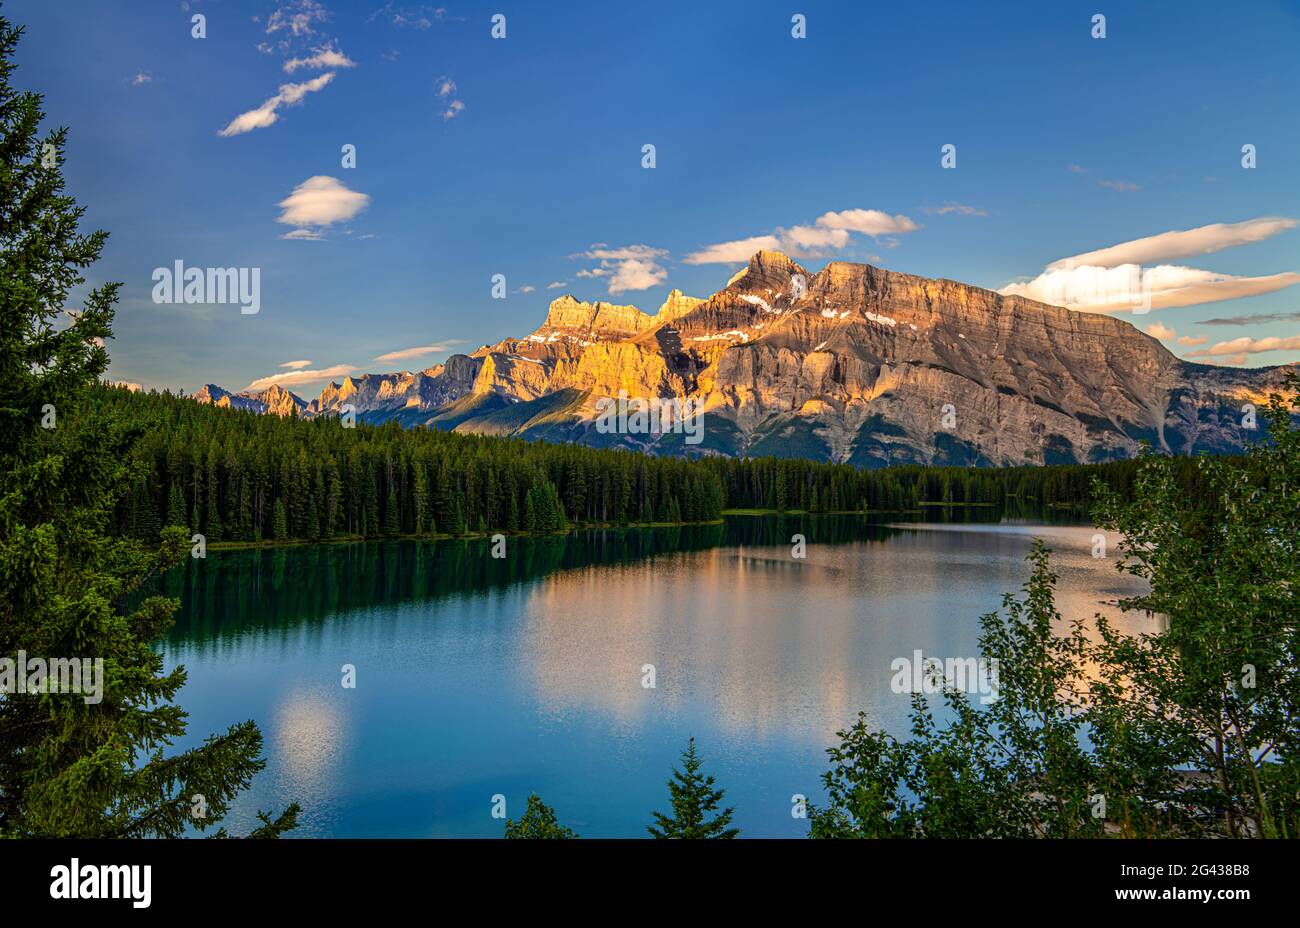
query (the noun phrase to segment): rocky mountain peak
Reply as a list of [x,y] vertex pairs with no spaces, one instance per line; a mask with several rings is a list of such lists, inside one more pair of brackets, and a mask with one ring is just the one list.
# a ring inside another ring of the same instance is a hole
[[685,315],[706,301],[703,299],[686,296],[678,289],[672,289],[654,317],[660,323],[673,320]]
[[[702,444],[691,453],[812,458],[872,467],[903,463],[1003,465],[1100,461],[1133,455],[1142,440],[1168,453],[1237,451],[1249,437],[1240,427],[1240,403],[1257,402],[1281,384],[1284,368],[1244,370],[1187,363],[1121,318],[1073,311],[949,280],[927,278],[862,264],[832,262],[813,275],[786,254],[759,250],[725,288],[703,301],[672,290],[654,316],[632,306],[563,296],[551,303],[545,323],[531,335],[499,342],[416,373],[366,374],[328,385],[305,415],[335,415],[345,401],[369,421],[644,449],[673,455],[685,449],[663,435],[606,435],[594,425],[601,399],[619,396],[692,398],[709,411]],[[296,398],[282,388],[239,396],[210,384],[195,400],[286,415]]]
[[793,276],[801,273],[806,279],[811,276],[803,267],[783,253],[770,250],[760,250],[751,257],[745,270],[732,278],[726,289],[750,292],[768,290],[774,293],[789,291]]

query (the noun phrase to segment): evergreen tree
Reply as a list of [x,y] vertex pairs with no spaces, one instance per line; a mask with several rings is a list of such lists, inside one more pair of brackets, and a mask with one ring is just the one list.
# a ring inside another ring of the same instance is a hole
[[397,493],[390,489],[385,506],[384,535],[395,536],[401,533],[400,519],[397,500]]
[[[126,611],[120,607],[150,576],[185,557],[185,531],[172,527],[150,546],[106,533],[116,506],[149,472],[135,451],[141,434],[115,414],[81,415],[109,361],[106,351],[119,285],[111,282],[90,290],[80,311],[66,309],[68,294],[85,282],[84,270],[98,259],[107,234],[78,230],[84,210],[61,191],[65,128],[37,137],[43,116],[40,95],[12,88],[13,55],[21,32],[0,16],[0,469],[5,488],[0,497],[0,653],[102,660],[102,693],[9,693],[0,700],[0,836],[173,837],[220,822],[235,797],[262,767],[262,736],[253,721],[241,723],[193,748],[164,756],[164,749],[186,732],[185,712],[171,701],[186,679],[182,667],[165,673],[163,657],[149,646],[165,632],[178,603],[160,596],[146,596]],[[268,817],[256,834],[275,835],[295,824],[296,805],[274,820]],[[192,816],[195,795],[204,797],[205,817]]]
[[288,522],[286,508],[283,499],[277,497],[273,505],[272,526],[272,536],[274,540],[279,541],[287,540],[289,536]]
[[507,820],[505,826],[505,839],[569,839],[579,837],[571,829],[559,825],[554,810],[543,802],[537,794],[531,794],[528,799],[526,811],[519,821]]
[[171,482],[169,490],[167,520],[167,525],[177,525],[186,526],[185,505],[182,491],[179,482]]
[[674,770],[672,779],[667,782],[672,810],[671,817],[658,812],[653,813],[657,825],[648,827],[649,833],[657,839],[686,838],[734,838],[740,833],[737,828],[729,827],[734,811],[731,807],[718,812],[719,805],[724,795],[724,789],[714,789],[714,776],[701,774],[702,760],[698,757],[693,736],[686,751],[681,755],[683,770]]
[[320,539],[321,535],[319,525],[319,516],[316,504],[316,500],[314,496],[309,496],[307,502],[305,513],[306,529],[305,530],[307,538],[312,541],[316,541]]

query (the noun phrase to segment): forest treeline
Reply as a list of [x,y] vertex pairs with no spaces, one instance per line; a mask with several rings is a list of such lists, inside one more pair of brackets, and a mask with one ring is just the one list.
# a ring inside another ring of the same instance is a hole
[[[119,533],[154,540],[164,525],[184,525],[212,543],[491,532],[554,532],[581,525],[717,521],[725,509],[825,512],[902,511],[933,503],[1011,507],[1022,513],[1046,513],[1060,508],[1087,511],[1094,476],[1126,498],[1137,471],[1133,460],[1102,464],[981,468],[906,466],[877,470],[796,459],[736,459],[713,457],[691,461],[612,450],[364,423],[346,429],[335,419],[301,420],[260,415],[200,404],[182,396],[105,387],[98,390],[93,413],[120,416],[140,430],[138,476],[115,512]],[[1181,475],[1191,490],[1196,471],[1188,459]]]

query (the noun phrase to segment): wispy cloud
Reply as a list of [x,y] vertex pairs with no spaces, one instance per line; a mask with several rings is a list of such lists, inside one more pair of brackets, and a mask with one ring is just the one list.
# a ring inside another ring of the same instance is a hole
[[345,364],[339,364],[327,368],[316,370],[305,369],[285,373],[275,374],[255,380],[245,388],[246,392],[264,390],[273,385],[278,385],[286,387],[349,375],[356,367]]
[[1139,185],[1125,181],[1115,180],[1107,180],[1103,179],[1098,181],[1098,186],[1121,192],[1136,192],[1141,189]]
[[283,211],[276,221],[297,228],[283,237],[293,239],[319,238],[323,229],[336,223],[349,220],[368,206],[371,198],[366,194],[351,190],[339,180],[329,176],[319,175],[309,178],[294,188],[291,194],[278,204]]
[[460,100],[455,98],[458,89],[455,80],[445,75],[439,77],[434,83],[434,89],[439,100],[447,102],[441,113],[443,121],[448,121],[459,115],[465,108],[465,104]]
[[312,361],[308,360],[296,360],[285,362],[279,365],[280,367],[298,370],[309,367]]
[[1146,327],[1146,333],[1157,339],[1164,340],[1172,339],[1177,335],[1175,330],[1159,322],[1154,322]]
[[301,69],[319,70],[330,68],[338,69],[355,67],[356,63],[345,54],[332,42],[314,49],[311,55],[286,60],[282,67],[285,73],[292,73]]
[[1197,337],[1183,335],[1177,339],[1177,343],[1184,346],[1191,347],[1207,343],[1209,341],[1208,337],[1203,336]]
[[327,72],[309,81],[281,85],[277,94],[269,98],[256,108],[240,114],[218,133],[221,137],[230,137],[273,125],[279,119],[278,112],[281,107],[292,106],[300,103],[307,94],[321,90],[331,82],[335,76],[334,72]]
[[1049,269],[1089,265],[1104,267],[1113,267],[1124,264],[1141,264],[1211,253],[1241,245],[1260,241],[1297,227],[1297,220],[1283,217],[1263,217],[1234,223],[1216,223],[1185,230],[1164,232],[1058,260],[1048,265]]
[[388,362],[399,361],[431,354],[449,352],[457,345],[463,344],[462,340],[448,340],[439,343],[402,349],[379,355],[372,360],[379,362]]
[[398,28],[413,28],[419,30],[429,29],[436,23],[449,19],[447,8],[428,5],[400,6],[390,2],[372,13],[366,22],[372,22],[379,18]]
[[280,5],[268,18],[265,31],[267,34],[286,33],[294,37],[309,37],[315,34],[315,24],[326,21],[329,15],[325,8],[315,0],[291,0]]
[[1247,325],[1300,320],[1300,312],[1290,312],[1288,313],[1276,313],[1252,314],[1229,317],[1223,317],[1203,320],[1198,324],[1207,325],[1218,325],[1243,326]]
[[546,289],[558,289],[563,287],[567,285],[567,281],[553,281],[548,283]]
[[151,72],[140,70],[130,80],[131,86],[138,87],[151,82],[153,79]]
[[658,262],[668,254],[667,250],[639,244],[616,248],[611,248],[602,244],[596,244],[588,251],[570,257],[591,259],[599,262],[596,267],[579,270],[576,275],[581,278],[608,278],[608,290],[611,294],[628,291],[644,290],[663,283],[667,278],[667,270]]
[[925,207],[921,210],[928,214],[946,215],[951,214],[982,217],[990,215],[986,210],[967,205],[949,201],[940,207]]

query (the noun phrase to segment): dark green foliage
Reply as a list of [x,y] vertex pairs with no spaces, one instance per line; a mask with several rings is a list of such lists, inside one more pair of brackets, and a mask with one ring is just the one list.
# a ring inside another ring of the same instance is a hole
[[864,714],[850,730],[840,732],[841,744],[828,750],[833,768],[822,777],[830,804],[810,811],[811,837],[1059,837],[1100,836],[1103,820],[1092,816],[1089,802],[1097,776],[1078,739],[1085,720],[1078,715],[1078,689],[1084,672],[1078,658],[1086,644],[1081,625],[1060,636],[1053,631],[1061,622],[1053,601],[1055,578],[1049,569],[1047,551],[1039,542],[1030,557],[1033,570],[1022,600],[1008,595],[1004,601],[1005,617],[997,612],[982,617],[981,655],[997,662],[997,698],[983,708],[965,694],[946,689],[943,699],[955,718],[940,729],[923,695],[914,695],[911,737],[904,742],[870,728]]
[[507,820],[505,826],[505,839],[569,839],[579,837],[573,830],[558,824],[554,810],[545,804],[537,794],[531,794],[528,799],[526,811],[519,821]]
[[[188,532],[174,525],[160,532],[160,513],[182,522],[186,506],[165,486],[160,497],[135,449],[141,435],[123,417],[106,410],[86,414],[109,361],[102,341],[110,337],[118,284],[105,284],[89,291],[81,310],[66,310],[68,294],[85,282],[84,272],[99,256],[107,234],[78,231],[83,209],[61,192],[65,129],[39,136],[41,97],[11,88],[12,56],[21,32],[0,17],[0,475],[0,656],[103,660],[102,700],[87,702],[84,692],[9,693],[0,696],[0,836],[83,837],[172,837],[219,822],[233,798],[263,766],[261,734],[252,722],[241,723],[185,752],[164,752],[186,729],[185,713],[171,701],[186,679],[181,667],[164,674],[162,657],[149,647],[168,627],[178,602],[159,596],[138,597],[130,610],[121,606],[148,578],[184,558]],[[291,827],[297,809],[264,823],[267,835]],[[149,546],[114,533],[115,523],[153,541]]]
[[[337,419],[290,420],[200,405],[172,394],[137,394],[118,388],[98,391],[96,409],[136,420],[149,433],[140,446],[145,475],[115,514],[118,529],[131,537],[156,540],[158,527],[183,509],[193,530],[208,526],[208,540],[310,539],[343,536],[372,538],[411,534],[517,531],[547,533],[584,525],[717,520],[725,508],[829,512],[902,511],[930,504],[989,507],[1023,516],[1083,515],[1093,498],[1095,478],[1127,500],[1137,472],[1138,462],[1006,468],[904,466],[867,470],[850,465],[777,458],[741,459],[710,457],[691,461],[620,451],[384,425],[343,429]],[[1169,465],[1180,488],[1194,490],[1195,460],[1178,457]],[[278,532],[277,502],[285,507],[284,533]]]
[[1099,659],[1129,671],[1125,687],[1113,683],[1102,695],[1107,724],[1099,739],[1101,751],[1120,753],[1135,748],[1203,772],[1203,779],[1178,785],[1178,795],[1196,819],[1187,829],[1231,836],[1300,837],[1300,610],[1295,595],[1300,586],[1300,430],[1292,416],[1300,407],[1300,374],[1287,376],[1288,401],[1275,394],[1263,414],[1270,440],[1249,445],[1243,458],[1202,457],[1196,460],[1195,492],[1187,493],[1161,458],[1144,460],[1131,503],[1102,492],[1097,522],[1124,535],[1122,569],[1150,581],[1150,592],[1120,604],[1168,617],[1162,634],[1127,638],[1103,626]]
[[703,463],[631,453],[402,427],[394,423],[344,428],[337,419],[285,419],[202,405],[183,397],[106,387],[97,391],[94,415],[129,418],[147,432],[136,451],[142,476],[134,496],[116,510],[116,527],[130,537],[155,540],[160,518],[188,510],[197,524],[221,530],[221,539],[235,541],[310,539],[344,536],[374,538],[442,531],[452,535],[497,531],[560,532],[572,526],[634,522],[643,510],[664,515],[670,497],[680,499],[678,521],[715,521],[721,517],[725,496],[721,478]]
[[998,661],[999,697],[985,709],[950,687],[942,697],[953,719],[940,728],[923,696],[914,697],[912,735],[904,742],[870,728],[863,716],[829,752],[833,766],[823,779],[830,802],[810,814],[812,837],[1018,837],[1154,836],[1300,837],[1300,616],[1294,593],[1300,586],[1300,431],[1292,418],[1300,406],[1300,377],[1290,376],[1291,399],[1272,396],[1268,409],[1269,441],[1251,444],[1243,457],[1202,457],[1189,462],[1144,454],[1129,493],[1097,486],[1097,524],[1122,534],[1120,569],[1149,581],[1151,592],[1121,602],[1121,607],[1161,616],[1167,627],[1157,632],[1123,635],[1098,615],[1091,629],[1081,616],[1062,628],[1046,549],[1036,545],[1023,599],[1006,598],[1003,612],[983,617],[982,657]]
[[674,770],[673,777],[667,782],[672,810],[671,815],[654,812],[655,824],[647,829],[652,836],[658,839],[710,839],[731,839],[739,835],[739,829],[730,827],[734,809],[717,810],[726,791],[714,788],[714,776],[701,774],[702,760],[698,757],[693,737],[681,757],[683,770]]

